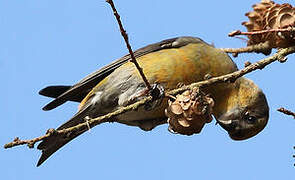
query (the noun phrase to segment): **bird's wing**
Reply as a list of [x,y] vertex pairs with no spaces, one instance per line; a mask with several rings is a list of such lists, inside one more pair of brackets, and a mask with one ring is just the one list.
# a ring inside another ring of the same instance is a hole
[[[61,105],[67,101],[81,101],[91,90],[96,85],[102,80],[110,74],[116,69],[131,59],[129,54],[128,54],[108,65],[92,73],[84,78],[76,84],[72,86],[68,86],[67,88],[60,86],[50,86],[45,88],[40,91],[40,94],[45,96],[54,97],[55,99],[42,108],[44,110],[51,110]],[[178,48],[186,45],[192,43],[206,43],[199,38],[191,37],[178,37],[176,38],[169,39],[153,44],[149,45],[135,51],[134,54],[136,58],[140,57],[147,54],[164,49],[174,48]]]
[[[57,98],[44,108],[48,109],[53,108],[69,100],[74,100],[75,97],[77,101],[78,99],[75,94],[79,94],[81,96],[90,90],[100,81],[108,75],[117,68],[126,62],[131,58],[129,56],[125,56],[120,59],[105,67],[91,74],[73,86],[55,86],[48,87],[43,90],[39,93],[42,94]],[[37,148],[43,152],[38,162],[37,166],[39,166],[55,152],[73,139],[80,135],[84,132],[88,130],[86,126],[83,130],[66,135],[62,134],[53,135],[44,140],[39,144]],[[202,43],[204,42],[197,38],[187,37],[183,37],[179,38],[176,38],[163,41],[159,43],[153,44],[140,49],[135,52],[135,56],[139,57],[152,52],[158,51],[162,49],[172,48],[176,48],[184,46],[190,43]],[[72,127],[85,121],[84,117],[85,118],[90,108],[92,108],[92,103],[86,103],[86,105],[82,107],[75,116],[65,123],[56,130],[61,130],[67,128]],[[95,96],[91,96],[88,102],[91,102],[91,99]],[[98,124],[92,124],[91,127],[92,127]]]

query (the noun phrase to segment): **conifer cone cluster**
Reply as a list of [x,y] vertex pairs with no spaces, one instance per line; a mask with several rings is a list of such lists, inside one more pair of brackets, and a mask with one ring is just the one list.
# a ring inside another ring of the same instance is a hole
[[181,94],[177,96],[175,101],[168,101],[169,106],[165,111],[166,116],[168,117],[169,131],[185,135],[191,135],[196,133],[200,133],[204,125],[212,121],[212,111],[214,104],[214,102],[210,95],[206,95],[199,90],[200,89],[196,89],[192,91],[188,90]]
[[[277,29],[294,28],[295,24],[295,8],[290,5],[286,3],[281,5],[274,2],[270,0],[261,0],[261,2],[252,6],[254,10],[245,14],[249,18],[249,22],[243,22],[242,25],[246,26],[248,32],[252,32],[266,30]],[[269,41],[271,48],[282,48],[291,46],[295,44],[295,32],[290,30],[286,32],[270,32],[253,35],[248,35],[249,40],[248,41],[248,46],[253,45],[264,42]]]

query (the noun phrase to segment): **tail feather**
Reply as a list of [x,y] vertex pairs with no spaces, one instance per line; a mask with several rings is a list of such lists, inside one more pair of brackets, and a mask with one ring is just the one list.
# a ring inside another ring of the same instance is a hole
[[[73,132],[66,135],[63,135],[59,134],[55,136],[54,135],[48,138],[43,140],[38,146],[37,149],[42,150],[42,154],[37,164],[38,167],[54,153],[59,149],[72,140],[83,133],[88,130],[86,126],[85,128],[77,132]],[[65,123],[58,128],[57,129],[57,130],[61,130],[67,128],[72,127],[79,124],[84,122],[85,121],[84,119],[88,110],[89,106],[88,106],[79,111],[75,116]]]
[[68,137],[61,137],[60,135],[55,137],[50,138],[45,141],[42,141],[46,144],[40,144],[40,146],[38,146],[38,149],[45,148],[43,149],[42,150],[42,154],[37,164],[37,168],[39,166],[45,161],[54,153],[59,149],[69,142],[73,139],[75,138],[86,131],[88,129],[81,131],[77,133],[74,134],[76,135],[71,135],[71,136],[67,138]]

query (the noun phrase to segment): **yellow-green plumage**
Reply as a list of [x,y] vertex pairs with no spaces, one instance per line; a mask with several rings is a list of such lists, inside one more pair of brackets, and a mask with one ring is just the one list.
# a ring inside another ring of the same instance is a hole
[[[148,80],[152,84],[159,84],[167,90],[173,89],[182,84],[188,84],[203,80],[205,75],[218,76],[230,73],[237,70],[236,65],[227,54],[207,44],[198,38],[188,37],[180,37],[159,42],[145,47],[136,51],[135,54],[136,58]],[[111,112],[144,97],[146,87],[134,65],[130,61],[129,56],[124,56],[118,60],[86,77],[75,85],[67,89],[58,87],[59,93],[54,93],[54,87],[45,88],[41,94],[52,97],[56,97],[56,99],[49,103],[44,109],[49,110],[58,106],[69,100],[81,101],[77,114],[71,119],[57,129],[62,129],[71,127],[85,121],[85,117],[92,118]],[[208,87],[204,90],[211,94],[215,102],[214,111],[214,115],[223,128],[227,131],[232,139],[240,140],[249,138],[255,135],[263,129],[267,122],[268,118],[268,107],[265,96],[259,88],[251,81],[245,78],[240,78],[234,83],[224,83]],[[128,112],[112,119],[113,121],[139,127],[144,130],[150,130],[157,126],[166,122],[164,110],[167,105],[167,99],[164,99],[160,105],[150,110],[148,110],[142,107],[135,111]],[[52,154],[72,139],[86,131],[86,128],[79,132],[75,132],[72,136],[67,138],[59,136],[48,138],[39,144],[38,149],[42,149],[42,155],[37,165],[42,163]],[[253,117],[255,121],[251,122],[247,120],[253,120]]]

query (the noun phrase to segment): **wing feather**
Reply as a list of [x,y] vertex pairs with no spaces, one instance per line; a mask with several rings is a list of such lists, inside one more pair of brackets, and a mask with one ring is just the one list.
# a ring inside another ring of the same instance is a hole
[[[51,110],[59,106],[68,101],[75,100],[82,100],[89,91],[94,87],[101,81],[110,74],[116,69],[130,60],[130,55],[128,54],[106,66],[92,73],[81,80],[76,84],[72,86],[68,89],[58,96],[52,101],[42,108],[45,110]],[[159,51],[163,49],[178,48],[186,45],[190,43],[205,43],[201,39],[193,37],[179,37],[175,38],[169,39],[153,44],[147,46],[139,49],[134,52],[135,57],[137,58],[153,52]],[[46,94],[46,96],[54,97],[52,95]],[[45,90],[43,89],[41,92]]]

